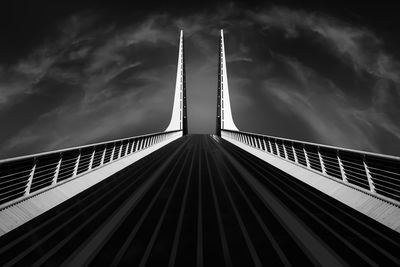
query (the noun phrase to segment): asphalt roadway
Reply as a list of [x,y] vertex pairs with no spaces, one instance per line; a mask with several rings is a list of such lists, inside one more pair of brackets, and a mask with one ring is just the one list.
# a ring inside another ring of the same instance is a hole
[[400,266],[400,234],[288,175],[224,140],[208,135],[188,135],[169,144],[96,185],[27,223],[0,238],[0,266],[79,266],[83,265],[98,266],[282,266]]

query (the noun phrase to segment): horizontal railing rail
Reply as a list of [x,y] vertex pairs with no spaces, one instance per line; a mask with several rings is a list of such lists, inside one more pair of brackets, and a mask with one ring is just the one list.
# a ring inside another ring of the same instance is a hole
[[305,168],[312,170],[332,179],[345,183],[388,201],[397,206],[400,202],[400,157],[386,155],[343,148],[277,137],[246,132],[227,130],[222,130],[222,137],[229,137],[235,140],[278,157],[282,158]]
[[131,137],[98,143],[69,148],[12,158],[0,160],[0,209],[6,207],[11,203],[17,202],[41,191],[57,184],[85,174],[93,170],[132,154],[137,151],[144,149],[174,136],[178,131],[162,132],[145,135]]

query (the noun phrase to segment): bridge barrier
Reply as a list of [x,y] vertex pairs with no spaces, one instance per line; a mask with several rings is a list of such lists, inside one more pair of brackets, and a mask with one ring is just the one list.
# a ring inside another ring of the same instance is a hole
[[275,156],[282,158],[295,164],[318,173],[323,176],[342,182],[397,206],[400,206],[400,157],[391,156],[361,151],[331,146],[258,134],[240,131],[222,130],[222,136],[226,136],[252,147],[256,148]]
[[168,131],[120,139],[70,148],[30,155],[8,159],[0,160],[0,210],[60,184],[83,175],[144,149],[174,136],[177,131]]

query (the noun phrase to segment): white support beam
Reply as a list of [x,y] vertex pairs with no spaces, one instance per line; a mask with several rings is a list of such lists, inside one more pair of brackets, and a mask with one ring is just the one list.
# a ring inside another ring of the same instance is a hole
[[293,153],[295,161],[295,163],[299,163],[297,156],[296,150],[295,149],[293,145],[292,143],[292,147],[291,145]]
[[277,151],[277,155],[281,157],[279,149],[277,142],[277,140],[275,140],[275,146]]
[[113,161],[113,159],[115,152],[116,143],[114,143],[113,146],[112,153],[111,154],[110,161]]
[[283,146],[284,154],[285,159],[289,159],[288,156],[286,149],[286,147],[284,143],[281,145]]
[[56,169],[53,177],[52,184],[53,185],[57,183],[57,179],[59,174],[62,158],[62,155],[60,155],[60,158],[56,167]]
[[344,170],[343,164],[338,154],[337,157],[338,161],[341,174],[343,182],[348,183],[346,174]]
[[307,151],[303,148],[304,153],[305,157],[305,161],[306,161],[307,168],[311,168],[311,167]]
[[365,161],[366,160],[363,160],[363,164],[365,169],[366,175],[368,180],[369,188],[372,193],[376,193],[374,183],[368,167]]
[[91,170],[93,166],[94,157],[95,155],[95,148],[93,148],[93,150],[90,160],[89,164],[89,168],[87,169]]
[[327,174],[326,171],[325,165],[324,164],[323,159],[321,155],[319,150],[318,149],[318,153],[320,164],[321,164],[322,172],[323,174]]
[[101,159],[100,165],[101,167],[104,163],[106,152],[107,146],[105,146],[103,151]]
[[33,179],[34,173],[35,173],[36,165],[36,158],[33,166],[29,175],[28,181],[25,191],[25,195],[29,195]]
[[75,163],[73,174],[73,176],[76,176],[77,174],[79,163],[81,156],[81,151],[79,151],[79,153]]

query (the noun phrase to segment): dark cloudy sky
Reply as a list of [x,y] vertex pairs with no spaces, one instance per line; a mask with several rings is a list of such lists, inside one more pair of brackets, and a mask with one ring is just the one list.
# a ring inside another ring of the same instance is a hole
[[13,1],[0,10],[0,158],[8,157],[164,130],[168,124],[172,108],[178,47],[179,28],[185,31],[185,44],[189,129],[189,133],[214,133],[215,124],[217,75],[218,30],[224,28],[231,99],[234,121],[241,130],[395,155],[400,155],[400,34],[398,16],[400,10],[382,2],[360,6],[328,6],[309,4],[258,2],[245,3],[229,2],[210,3],[206,1],[175,3],[147,1],[141,4],[91,1],[51,1]]

